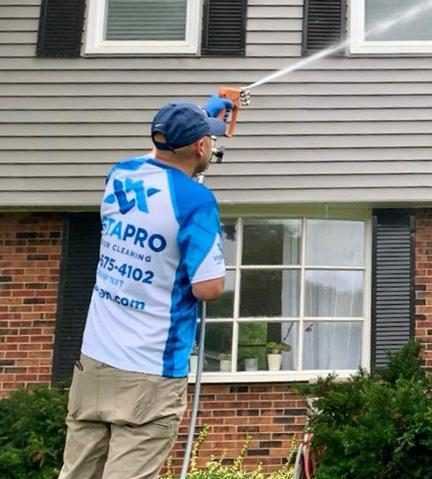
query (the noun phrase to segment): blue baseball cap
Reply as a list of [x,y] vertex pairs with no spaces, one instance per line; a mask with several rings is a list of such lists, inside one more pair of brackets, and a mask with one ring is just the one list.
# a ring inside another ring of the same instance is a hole
[[[175,102],[168,104],[160,109],[153,119],[151,127],[151,134],[153,142],[158,149],[163,150],[174,150],[192,144],[196,141],[205,136],[224,136],[226,131],[226,125],[222,120],[208,117],[206,112],[198,106],[192,103],[184,102]],[[167,141],[163,143],[155,141],[155,135],[158,133],[162,133]]]

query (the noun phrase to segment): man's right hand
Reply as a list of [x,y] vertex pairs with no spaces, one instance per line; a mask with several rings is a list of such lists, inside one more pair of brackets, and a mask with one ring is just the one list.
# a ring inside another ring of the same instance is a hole
[[212,95],[208,100],[206,104],[203,108],[207,113],[209,117],[218,118],[223,111],[224,122],[227,121],[229,114],[233,108],[233,104],[231,100],[227,98],[223,98],[216,95]]

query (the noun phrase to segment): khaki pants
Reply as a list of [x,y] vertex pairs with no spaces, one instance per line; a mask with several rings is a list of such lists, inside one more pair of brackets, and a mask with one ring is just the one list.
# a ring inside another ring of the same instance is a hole
[[64,454],[64,464],[58,479],[152,479],[156,478],[175,441],[179,423],[186,406],[187,378],[173,379],[140,373],[136,373],[120,370],[81,355],[81,360],[75,367],[69,398],[67,422],[68,429]]

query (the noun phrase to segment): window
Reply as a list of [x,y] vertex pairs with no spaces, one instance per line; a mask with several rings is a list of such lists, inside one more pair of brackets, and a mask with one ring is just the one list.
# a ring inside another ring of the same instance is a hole
[[[432,5],[421,0],[350,0],[350,19],[351,53],[393,53],[397,54],[410,53],[432,53]],[[387,21],[388,28],[383,27]]]
[[[224,221],[224,240],[227,272],[225,293],[220,300],[206,306],[206,352],[204,369],[206,381],[231,380],[284,380],[303,379],[332,371],[349,374],[357,370],[359,366],[368,367],[370,325],[369,320],[369,256],[370,221],[310,218],[303,217],[284,219],[260,219],[242,218]],[[280,366],[267,356],[271,348],[269,343],[277,343],[282,350],[280,354]]]
[[87,24],[86,54],[196,54],[198,50],[198,41],[201,28],[202,4],[201,0],[90,0]]

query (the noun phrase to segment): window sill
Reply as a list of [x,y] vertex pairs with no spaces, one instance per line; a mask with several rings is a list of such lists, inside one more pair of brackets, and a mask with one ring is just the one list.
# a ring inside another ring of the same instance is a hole
[[97,58],[138,58],[159,59],[163,58],[167,59],[172,58],[172,59],[187,58],[201,58],[201,54],[181,53],[131,53],[100,52],[96,53],[82,52],[81,56],[88,59]]
[[432,42],[371,42],[373,41],[365,42],[359,41],[361,42],[354,42],[350,45],[349,54],[354,55],[364,54],[365,55],[402,55],[407,56],[428,55],[432,55]]
[[113,42],[107,41],[89,45],[89,43],[84,50],[83,55],[88,56],[104,56],[108,55],[129,56],[163,56],[168,55],[175,56],[179,55],[190,56],[194,56],[198,55],[198,50],[197,45],[180,42],[176,44],[166,45],[161,45],[151,41],[152,45],[139,45],[139,42]]
[[[310,371],[290,371],[268,372],[264,371],[254,372],[221,373],[217,372],[211,373],[203,373],[201,383],[205,384],[220,383],[260,383],[283,382],[308,382],[312,383],[316,382],[318,378],[324,378],[331,374],[335,375],[342,380],[347,379],[352,376],[358,374],[359,370],[319,370],[321,371],[312,370]],[[196,375],[191,373],[188,377],[188,382],[193,385],[196,381]]]

